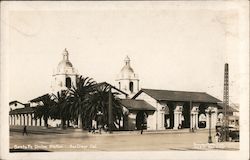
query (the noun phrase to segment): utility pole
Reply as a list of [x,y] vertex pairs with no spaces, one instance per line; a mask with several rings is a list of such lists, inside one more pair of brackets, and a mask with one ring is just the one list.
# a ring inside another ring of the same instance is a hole
[[224,89],[223,102],[224,116],[223,131],[224,129],[223,135],[223,139],[224,141],[228,141],[229,140],[228,121],[228,114],[229,98],[229,72],[228,63],[225,64],[224,77]]

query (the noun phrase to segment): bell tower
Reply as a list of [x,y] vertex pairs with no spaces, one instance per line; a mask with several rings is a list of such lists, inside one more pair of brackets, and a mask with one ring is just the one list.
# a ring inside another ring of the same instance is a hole
[[73,84],[74,86],[76,85],[77,73],[72,64],[69,60],[69,54],[66,48],[65,48],[62,54],[62,60],[60,61],[58,65],[55,73],[53,73],[52,78],[52,83],[51,87],[52,93],[56,94],[58,91],[67,90],[71,88],[72,88]]
[[139,87],[139,80],[138,75],[134,73],[134,71],[131,66],[130,63],[130,59],[127,55],[124,60],[125,63],[119,74],[117,75],[116,82],[116,87],[121,90],[128,94],[129,98],[131,98],[138,92],[140,88]]

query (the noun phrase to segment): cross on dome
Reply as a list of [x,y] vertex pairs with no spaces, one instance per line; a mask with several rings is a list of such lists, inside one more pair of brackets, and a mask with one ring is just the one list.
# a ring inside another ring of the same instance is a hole
[[68,57],[69,54],[66,48],[65,48],[62,54],[63,54],[63,60],[67,60],[68,61],[69,60]]
[[129,55],[127,55],[124,60],[126,65],[130,65],[130,58],[127,56]]

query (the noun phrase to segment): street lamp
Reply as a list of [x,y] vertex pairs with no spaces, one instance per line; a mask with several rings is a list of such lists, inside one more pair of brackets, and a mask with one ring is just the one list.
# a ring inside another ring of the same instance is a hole
[[213,109],[210,107],[208,108],[209,122],[209,130],[208,143],[212,143],[211,129],[211,117],[212,113],[213,113],[215,112],[211,110]]

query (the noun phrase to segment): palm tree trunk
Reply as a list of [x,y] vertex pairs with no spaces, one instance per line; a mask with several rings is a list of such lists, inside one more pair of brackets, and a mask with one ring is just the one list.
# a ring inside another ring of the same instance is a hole
[[78,128],[83,128],[82,121],[83,121],[80,114],[79,113],[78,120]]
[[113,125],[112,127],[113,123],[113,117],[112,113],[113,115],[112,108],[112,98],[111,87],[109,90],[109,97],[108,101],[109,99],[108,103],[109,101],[108,105],[109,103],[108,108],[108,120],[109,128],[109,132],[112,133],[112,129]]
[[48,118],[44,118],[44,123],[46,128],[48,128]]
[[61,129],[65,129],[65,121],[62,117],[61,120]]
[[121,120],[119,118],[119,131],[121,127]]
[[67,129],[69,126],[70,121],[68,119],[67,121]]

